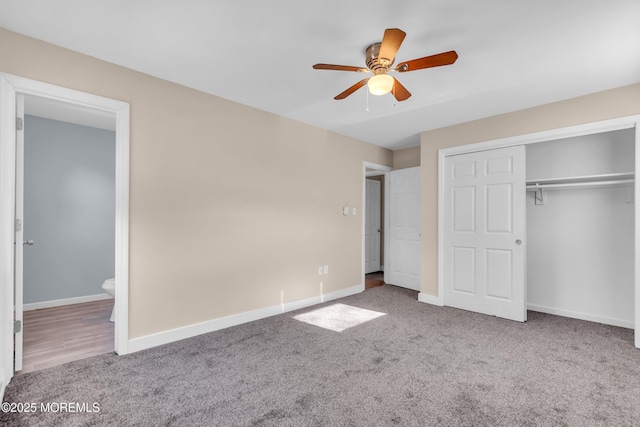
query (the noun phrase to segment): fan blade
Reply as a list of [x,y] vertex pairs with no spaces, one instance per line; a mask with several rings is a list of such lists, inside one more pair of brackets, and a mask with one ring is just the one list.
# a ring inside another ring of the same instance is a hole
[[344,91],[338,95],[333,99],[337,100],[341,100],[344,99],[362,87],[365,86],[369,79],[370,78],[367,78],[360,81]]
[[394,77],[394,85],[392,89],[392,93],[395,98],[399,101],[403,101],[411,97],[411,93]]
[[457,60],[458,56],[455,51],[450,51],[421,58],[401,63],[396,67],[396,71],[401,72],[405,72],[453,64]]
[[368,72],[369,70],[365,68],[353,66],[349,66],[329,64],[323,64],[322,63],[313,65],[313,69],[328,70],[348,71],[361,72]]
[[386,29],[382,40],[378,56],[381,60],[383,58],[388,60],[390,65],[393,61],[398,50],[406,35],[405,31],[395,28],[389,28],[391,29]]

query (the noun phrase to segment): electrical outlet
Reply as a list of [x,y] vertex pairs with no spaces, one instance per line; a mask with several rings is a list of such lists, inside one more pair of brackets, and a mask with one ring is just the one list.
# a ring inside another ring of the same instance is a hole
[[322,275],[324,270],[323,266],[319,266],[318,269],[318,275]]
[[354,206],[352,209],[352,215],[356,216],[355,215],[357,214],[357,210]]
[[328,274],[329,272],[329,267],[328,265],[324,265],[323,270],[323,274]]
[[343,206],[343,215],[347,216],[348,214],[349,216],[349,209],[346,205],[344,208]]

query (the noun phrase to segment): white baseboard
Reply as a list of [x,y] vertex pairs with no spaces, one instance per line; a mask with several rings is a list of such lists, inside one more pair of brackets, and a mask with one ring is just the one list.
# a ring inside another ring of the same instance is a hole
[[364,284],[360,284],[352,287],[304,299],[237,314],[157,333],[129,340],[128,345],[128,353],[132,353],[138,351],[173,342],[245,323],[288,312],[363,292],[365,288]]
[[438,296],[429,295],[422,292],[421,291],[418,295],[418,301],[429,304],[439,306],[444,306],[442,297]]
[[39,302],[33,303],[23,304],[23,310],[26,311],[69,305],[90,302],[108,299],[113,298],[106,293],[98,294],[79,297],[46,301]]
[[[364,292],[365,288],[365,284],[361,284],[336,291],[331,292],[321,295],[322,302],[325,302],[345,297],[359,293]],[[289,311],[291,310],[286,310]]]
[[533,304],[527,304],[527,309],[533,311],[556,315],[566,317],[589,321],[615,326],[631,329],[635,328],[634,322],[621,319],[610,318],[601,316],[578,312]]

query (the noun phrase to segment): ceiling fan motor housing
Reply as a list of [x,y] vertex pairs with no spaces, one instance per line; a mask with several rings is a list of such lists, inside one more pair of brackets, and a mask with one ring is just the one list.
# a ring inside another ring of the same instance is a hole
[[380,58],[379,53],[381,45],[381,42],[377,42],[367,47],[365,52],[366,58],[366,63],[367,67],[371,70],[374,75],[381,74],[385,74],[389,72],[390,67],[393,63],[395,58]]

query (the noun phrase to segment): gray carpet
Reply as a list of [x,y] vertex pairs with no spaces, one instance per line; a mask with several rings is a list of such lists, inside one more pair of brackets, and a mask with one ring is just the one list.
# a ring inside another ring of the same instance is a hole
[[416,292],[386,285],[336,302],[387,314],[338,333],[296,320],[291,317],[318,307],[311,307],[125,356],[108,354],[17,377],[7,387],[5,402],[98,402],[99,413],[66,413],[0,414],[0,424],[37,426],[66,425],[156,426],[160,425],[201,426],[535,426],[640,426],[640,350],[634,349],[631,330],[532,312],[523,324],[450,308],[436,307],[418,302]]

